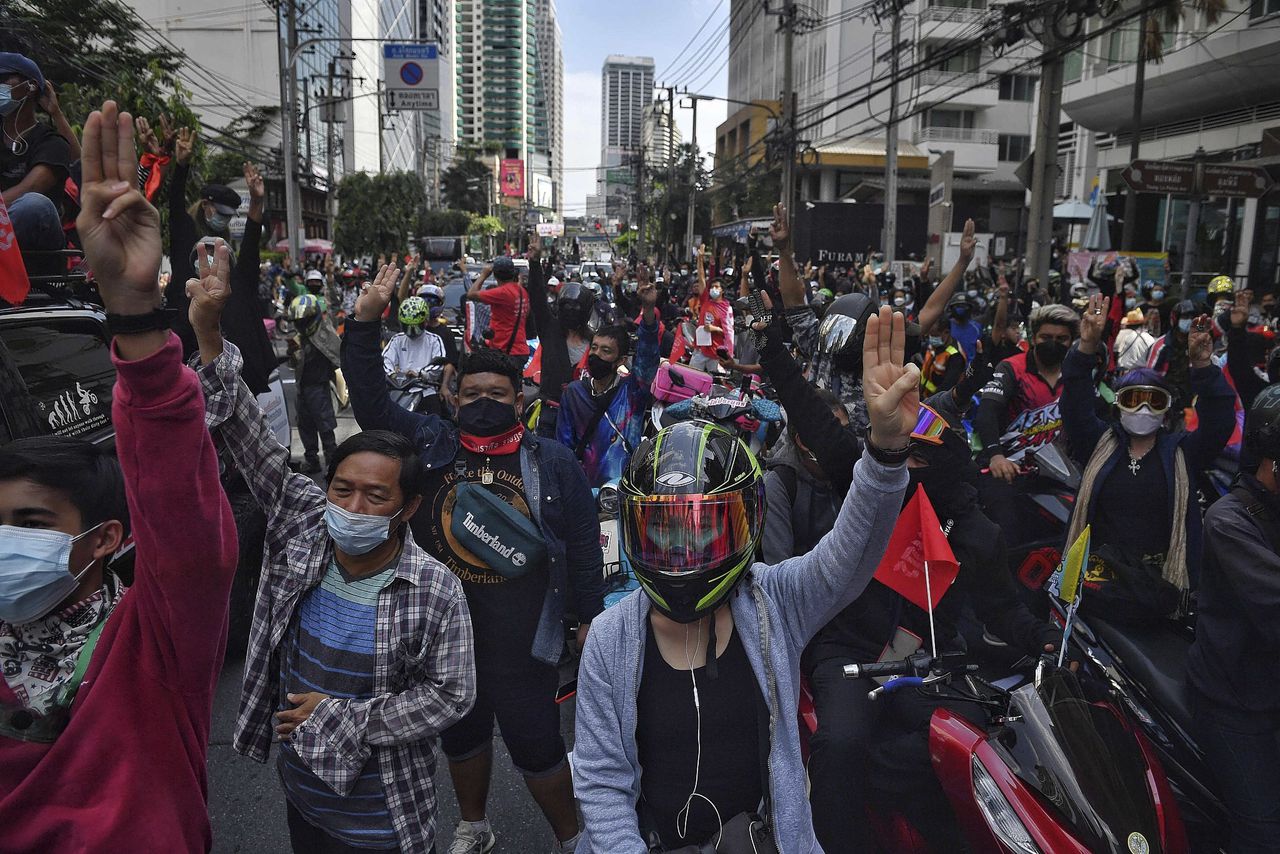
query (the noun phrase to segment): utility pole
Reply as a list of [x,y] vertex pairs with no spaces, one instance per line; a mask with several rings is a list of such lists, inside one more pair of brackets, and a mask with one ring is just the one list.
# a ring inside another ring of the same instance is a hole
[[[1145,4],[1139,18],[1139,33],[1137,41],[1138,53],[1135,74],[1132,127],[1129,157],[1130,163],[1139,158],[1145,80],[1145,70],[1146,60],[1145,39],[1148,23],[1148,13]],[[1122,251],[1132,251],[1135,247],[1138,194],[1132,187],[1128,187],[1125,199],[1121,245]]]
[[287,238],[291,256],[300,265],[302,258],[302,240],[301,201],[298,180],[297,146],[296,71],[296,65],[290,61],[298,45],[296,8],[292,0],[282,0],[277,10],[278,52],[282,111],[281,115]]
[[686,229],[686,246],[690,260],[696,260],[694,242],[694,226],[698,171],[700,160],[697,139],[697,109],[698,101],[704,97],[685,91],[685,95],[689,97],[693,111],[692,116],[692,173],[691,177]]
[[782,200],[789,210],[794,210],[796,145],[795,131],[796,125],[796,95],[794,91],[793,61],[794,36],[796,17],[796,4],[790,0],[783,0],[782,8],[774,11],[766,1],[765,13],[779,16],[779,29],[784,32],[783,49],[782,121],[784,161],[782,165],[781,188]]
[[885,256],[886,266],[891,267],[896,257],[896,235],[898,196],[898,151],[899,53],[898,46],[901,39],[901,7],[898,0],[890,0],[892,7],[892,17],[890,47],[890,103],[886,137],[884,215],[881,249]]
[[[1057,157],[1063,78],[1063,61],[1053,27],[1053,12],[1049,10],[1044,21],[1042,41],[1045,59],[1042,68],[1036,130],[1036,141],[1032,164],[1031,201],[1028,213],[1027,266],[1029,273],[1043,285],[1047,285],[1051,259],[1052,231],[1052,211],[1058,167]],[[1052,298],[1061,300],[1063,294],[1053,294]]]
[[384,110],[384,82],[380,78],[377,82],[377,87],[378,93],[376,97],[378,113],[378,168],[380,174],[385,172],[385,151],[384,130],[385,132],[384,118],[386,114]]
[[666,210],[662,224],[661,231],[662,239],[666,240],[668,245],[664,249],[664,261],[670,261],[670,246],[675,240],[673,230],[671,201],[675,180],[676,152],[674,146],[675,120],[674,114],[675,104],[674,96],[675,92],[674,87],[665,87],[668,105],[668,138],[667,153],[668,179],[666,189]]
[[1198,147],[1193,158],[1195,171],[1192,191],[1187,217],[1183,251],[1180,290],[1180,299],[1187,299],[1195,265],[1197,245],[1197,234],[1202,203],[1204,197],[1204,165],[1206,158],[1206,153],[1203,147]]

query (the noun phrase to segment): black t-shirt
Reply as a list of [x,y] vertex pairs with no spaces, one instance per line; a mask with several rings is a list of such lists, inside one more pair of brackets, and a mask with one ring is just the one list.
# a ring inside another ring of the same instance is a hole
[[0,147],[0,190],[7,190],[18,184],[37,165],[48,165],[58,176],[58,184],[46,194],[61,208],[61,186],[67,176],[71,158],[70,146],[50,125],[40,122],[22,135],[20,141],[15,143],[6,137]]
[[1092,523],[1092,539],[1098,546],[1111,545],[1120,548],[1133,559],[1151,557],[1162,563],[1170,541],[1170,522],[1167,481],[1163,463],[1158,450],[1154,448],[1138,460],[1132,471],[1130,459],[1123,455],[1106,480],[1096,485],[1094,490],[1096,506]]
[[[334,367],[327,357],[320,352],[308,338],[304,338],[302,345],[304,349],[304,356],[301,368],[297,377],[298,384],[310,386],[327,385],[334,376]],[[314,322],[328,322],[323,320],[318,320]]]
[[[719,832],[721,823],[741,813],[757,811],[764,794],[760,762],[761,728],[769,724],[761,719],[759,687],[736,628],[723,654],[717,658],[718,678],[711,680],[704,667],[692,671],[674,669],[662,658],[651,623],[646,622],[647,634],[644,664],[637,701],[637,746],[642,775],[641,823],[647,827],[654,822],[665,848],[706,843]],[[698,797],[693,798],[685,827],[682,811],[694,787],[696,771]],[[692,677],[696,677],[701,714],[695,709]],[[696,766],[701,738],[701,764]],[[682,837],[677,826],[687,831]]]
[[471,615],[478,659],[497,664],[504,662],[521,666],[528,662],[549,580],[547,566],[536,566],[517,579],[507,579],[488,567],[482,560],[459,543],[451,532],[457,485],[463,482],[480,483],[527,517],[532,519],[525,495],[519,452],[492,456],[462,450],[460,458],[466,462],[460,474],[457,466],[448,466],[431,473],[420,510],[410,522],[415,541],[425,550],[443,563],[461,579]]

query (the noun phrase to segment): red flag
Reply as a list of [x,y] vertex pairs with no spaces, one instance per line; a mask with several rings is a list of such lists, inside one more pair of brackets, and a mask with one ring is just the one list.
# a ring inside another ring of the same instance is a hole
[[[901,512],[884,556],[873,577],[922,609],[936,608],[937,604],[958,575],[959,567],[934,510],[922,488],[917,488],[915,494]],[[926,563],[928,571],[928,586],[925,577]],[[931,593],[932,603],[927,593]]]
[[15,233],[2,197],[0,199],[0,298],[13,305],[21,304],[29,293],[30,283],[23,260],[18,247]]

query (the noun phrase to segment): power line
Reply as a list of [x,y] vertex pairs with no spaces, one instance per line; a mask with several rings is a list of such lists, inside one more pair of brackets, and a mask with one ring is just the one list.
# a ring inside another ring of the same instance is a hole
[[663,78],[681,58],[715,16],[717,15],[723,6],[724,0],[720,0],[722,1],[715,7],[690,39],[676,56],[656,77]]

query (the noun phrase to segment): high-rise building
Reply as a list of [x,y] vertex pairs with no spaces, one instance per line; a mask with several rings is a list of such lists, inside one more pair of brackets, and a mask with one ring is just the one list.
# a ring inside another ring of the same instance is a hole
[[641,57],[610,55],[605,60],[602,70],[601,99],[602,103],[601,164],[597,179],[598,193],[609,200],[609,215],[630,218],[634,177],[643,142],[643,109],[651,103],[653,94],[654,60],[650,57]]
[[643,109],[641,146],[646,166],[663,167],[668,165],[672,156],[682,143],[681,130],[672,121],[668,104],[655,102],[647,105]]
[[555,86],[556,74],[544,72],[543,63],[553,62],[558,51],[550,51],[546,57],[539,48],[539,21],[554,20],[554,10],[549,3],[542,10],[539,0],[456,0],[456,38],[457,144],[480,149],[495,145],[503,158],[523,160],[525,172],[525,199],[534,207],[550,209],[555,200],[552,159],[553,125],[548,116],[554,109],[555,96],[547,88]]
[[564,71],[563,38],[558,22],[555,0],[538,0],[537,17],[537,30],[540,76],[543,83],[543,111],[549,132],[548,138],[553,197],[552,207],[559,213],[563,208],[564,174]]

